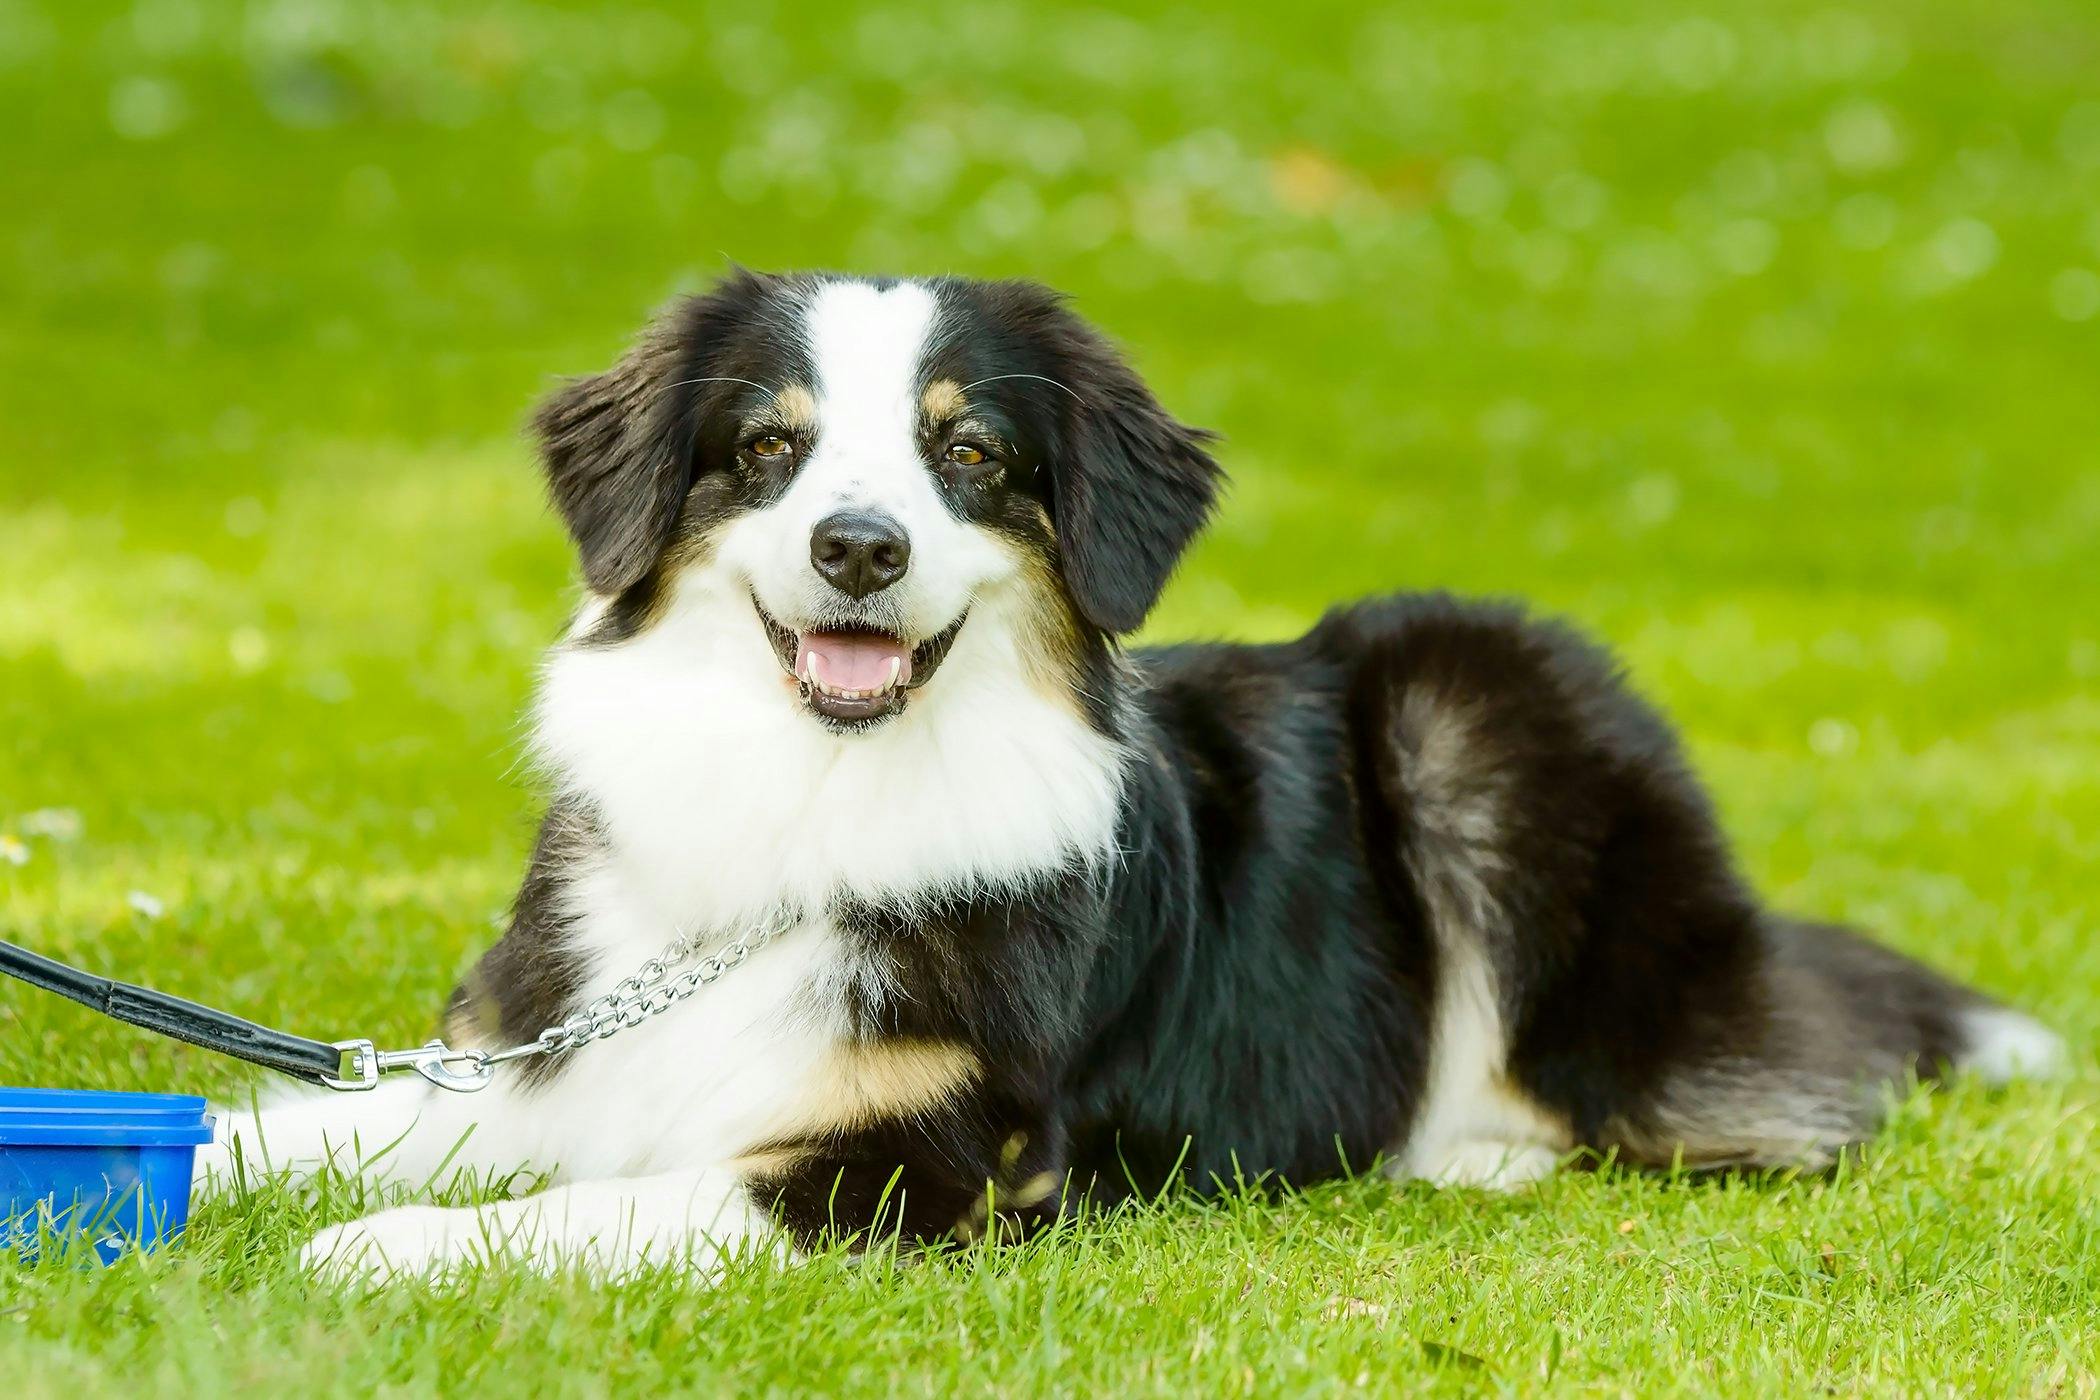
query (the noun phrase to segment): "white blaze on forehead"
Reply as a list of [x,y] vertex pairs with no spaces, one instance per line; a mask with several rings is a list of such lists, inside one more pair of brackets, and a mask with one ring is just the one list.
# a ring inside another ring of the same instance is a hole
[[923,490],[923,468],[915,439],[919,367],[936,315],[936,304],[928,289],[907,282],[883,289],[856,283],[834,283],[819,289],[809,306],[805,320],[817,379],[819,444],[812,465],[823,469],[827,485],[844,498],[901,508],[899,477],[909,475]]
[[936,296],[922,284],[902,283],[881,289],[859,282],[833,282],[818,287],[800,304],[800,324],[812,373],[814,444],[780,499],[734,523],[720,538],[716,560],[744,578],[764,609],[792,630],[806,629],[837,613],[843,596],[811,566],[811,539],[820,522],[841,511],[880,513],[898,526],[911,548],[906,575],[877,596],[896,627],[912,640],[924,640],[951,625],[989,590],[1018,575],[1017,555],[993,531],[967,522],[950,506],[919,438],[921,382],[928,346],[941,331]]

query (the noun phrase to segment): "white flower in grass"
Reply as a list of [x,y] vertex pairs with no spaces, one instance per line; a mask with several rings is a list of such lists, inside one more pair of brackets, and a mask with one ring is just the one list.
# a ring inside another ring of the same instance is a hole
[[83,834],[84,824],[78,811],[70,808],[43,808],[26,813],[21,820],[21,829],[27,834],[61,842],[77,840]]
[[165,912],[164,903],[158,898],[144,891],[134,890],[127,895],[127,904],[137,914],[148,920],[156,920],[162,917]]
[[1957,280],[1971,280],[1989,270],[1998,259],[2000,240],[1991,225],[1974,218],[1959,218],[1943,226],[1931,241],[1931,250],[1946,273]]
[[119,136],[136,141],[153,141],[166,137],[181,127],[188,118],[188,106],[181,88],[169,80],[147,75],[133,75],[120,80],[111,90],[108,101],[108,116],[111,126]]
[[1860,746],[1860,735],[1855,726],[1841,719],[1826,717],[1813,722],[1808,733],[1808,740],[1811,750],[1820,756],[1828,758],[1839,758],[1854,754]]
[[31,853],[27,844],[17,837],[9,834],[0,836],[0,861],[18,867],[28,864]]
[[2055,313],[2064,320],[2078,322],[2089,320],[2100,314],[2100,274],[2084,268],[2070,268],[2059,273],[2050,284],[2050,300]]

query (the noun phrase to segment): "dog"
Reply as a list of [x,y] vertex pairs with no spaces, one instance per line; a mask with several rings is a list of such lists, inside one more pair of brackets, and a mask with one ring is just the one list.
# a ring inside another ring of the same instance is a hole
[[[1891,1081],[1968,1069],[1994,1081],[2056,1067],[2063,1046],[2045,1027],[1852,932],[1773,913],[1745,885],[1671,731],[1594,644],[1508,604],[1401,595],[1339,608],[1293,642],[1125,649],[1214,507],[1222,478],[1209,435],[1172,417],[1106,338],[1032,283],[739,273],[669,309],[614,368],[562,386],[535,416],[549,494],[577,549],[587,594],[538,687],[534,744],[553,793],[508,928],[454,994],[442,1022],[452,1046],[496,1052],[577,1026],[586,1044],[499,1064],[486,1092],[453,1095],[415,1080],[233,1115],[206,1172],[343,1170],[418,1184],[450,1171],[537,1172],[548,1189],[475,1207],[400,1206],[320,1232],[304,1255],[314,1267],[381,1277],[491,1262],[619,1275],[656,1263],[712,1271],[737,1252],[1018,1233],[1135,1195],[1253,1181],[1305,1184],[1368,1168],[1444,1184],[1515,1188],[1583,1157],[1656,1167],[1821,1168],[1877,1130]],[[653,959],[651,1015],[606,997]],[[674,939],[712,976],[676,986],[658,956]]]

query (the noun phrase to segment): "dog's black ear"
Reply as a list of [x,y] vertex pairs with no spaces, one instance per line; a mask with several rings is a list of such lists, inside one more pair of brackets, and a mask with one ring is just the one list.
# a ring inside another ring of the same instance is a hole
[[533,416],[551,497],[575,542],[586,582],[597,593],[615,594],[641,580],[658,559],[673,530],[681,502],[690,484],[692,444],[674,388],[681,357],[674,313],[665,316],[612,369],[572,381],[544,401]]
[[1180,423],[1162,407],[1146,385],[1103,337],[1055,301],[1051,302],[1060,383],[1071,392],[1064,402],[1070,428],[1050,467],[1053,515],[1067,586],[1083,616],[1110,634],[1136,631],[1156,602],[1181,556],[1207,520],[1222,483],[1222,471],[1206,449],[1216,434]]

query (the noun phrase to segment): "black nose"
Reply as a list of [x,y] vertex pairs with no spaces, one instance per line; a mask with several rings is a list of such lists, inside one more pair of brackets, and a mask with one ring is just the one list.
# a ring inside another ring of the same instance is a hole
[[819,521],[811,536],[811,558],[814,568],[837,588],[855,599],[864,598],[893,584],[907,572],[911,547],[901,525],[885,515],[863,512],[840,512]]

